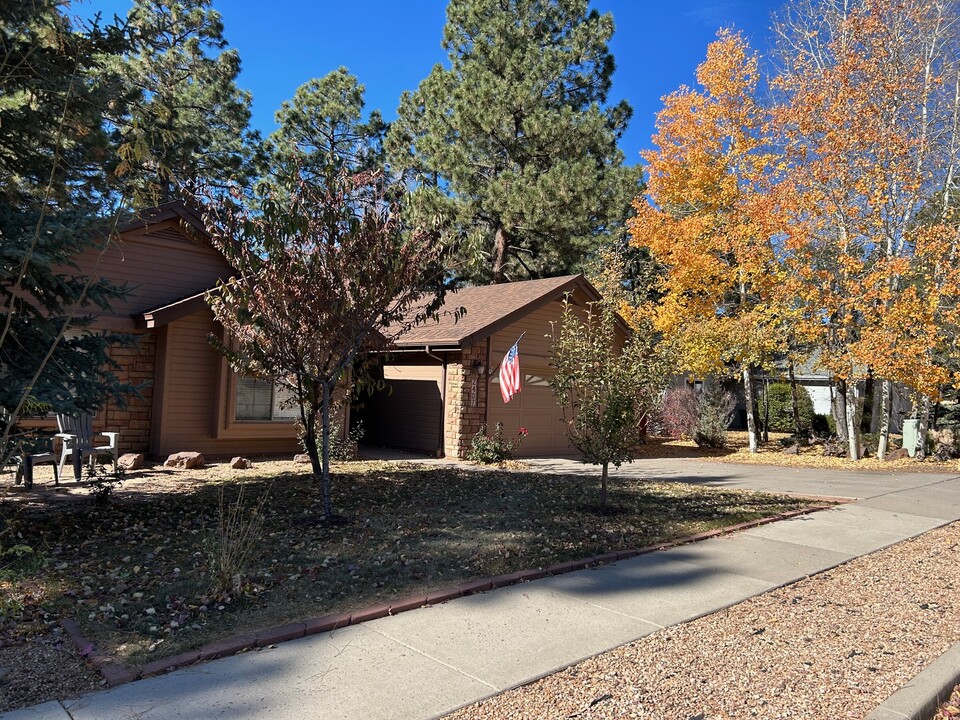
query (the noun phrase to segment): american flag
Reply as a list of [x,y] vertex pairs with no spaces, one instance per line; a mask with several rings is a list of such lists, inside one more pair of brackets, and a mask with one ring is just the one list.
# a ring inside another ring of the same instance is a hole
[[499,381],[501,393],[504,403],[508,403],[516,393],[520,392],[521,388],[521,381],[518,352],[518,343],[515,343],[506,354],[501,364],[499,372]]

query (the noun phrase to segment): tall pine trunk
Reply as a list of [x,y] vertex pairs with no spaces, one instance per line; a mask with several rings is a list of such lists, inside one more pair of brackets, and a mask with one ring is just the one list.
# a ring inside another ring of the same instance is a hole
[[508,250],[510,237],[506,229],[502,226],[498,226],[495,235],[494,242],[493,257],[492,280],[494,284],[499,284],[507,281],[506,274],[506,267]]
[[749,451],[756,454],[758,447],[756,421],[754,412],[755,406],[755,397],[753,379],[751,369],[749,365],[745,364],[742,371],[742,379],[744,387],[746,410],[747,428],[749,440]]
[[871,415],[869,432],[873,433],[877,433],[881,432],[882,419],[884,412],[883,404],[885,400],[890,398],[884,398],[886,380],[879,383],[874,382],[871,391],[867,396],[870,397],[871,405]]
[[[878,459],[884,460],[889,444],[890,421],[891,409],[892,383],[888,380],[881,381],[881,399],[879,413],[880,414],[878,427],[879,437],[877,455]],[[877,419],[875,415],[872,421]]]

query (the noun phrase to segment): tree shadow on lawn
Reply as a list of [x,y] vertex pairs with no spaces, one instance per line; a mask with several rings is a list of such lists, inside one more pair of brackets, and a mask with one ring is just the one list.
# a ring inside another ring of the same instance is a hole
[[325,525],[319,486],[310,475],[261,471],[247,476],[242,484],[248,510],[268,488],[270,495],[262,509],[263,531],[236,593],[212,593],[208,558],[216,543],[221,487],[228,504],[239,495],[241,482],[210,483],[169,495],[119,492],[110,505],[98,508],[91,500],[18,516],[9,503],[0,504],[11,530],[44,561],[15,579],[44,589],[27,609],[0,616],[0,632],[9,633],[44,629],[54,617],[74,616],[97,645],[124,661],[153,659],[231,635],[434,590],[467,580],[514,572],[617,550],[630,549],[807,506],[807,500],[620,478],[611,487],[610,503],[617,513],[600,516],[595,510],[599,491],[596,477],[369,464],[338,466],[333,481],[335,510],[350,522],[340,525]]

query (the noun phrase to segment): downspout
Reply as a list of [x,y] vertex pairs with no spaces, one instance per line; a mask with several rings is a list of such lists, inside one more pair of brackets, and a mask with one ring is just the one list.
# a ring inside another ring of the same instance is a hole
[[440,362],[442,366],[441,395],[441,410],[439,430],[439,444],[437,450],[437,457],[441,458],[445,457],[445,435],[446,413],[447,385],[447,360],[437,355],[431,353],[429,345],[425,345],[425,355]]

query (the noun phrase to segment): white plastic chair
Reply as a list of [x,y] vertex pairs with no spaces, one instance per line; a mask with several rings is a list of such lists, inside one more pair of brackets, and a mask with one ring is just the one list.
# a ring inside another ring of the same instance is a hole
[[[113,461],[114,474],[118,474],[118,432],[108,432],[94,433],[92,427],[92,415],[75,416],[57,415],[58,427],[60,431],[55,437],[60,438],[62,442],[61,452],[57,473],[62,477],[63,469],[68,457],[72,457],[75,479],[79,481],[83,457],[89,457],[91,468],[95,465],[96,458],[101,455],[109,455]],[[109,440],[107,445],[96,445],[94,439],[98,437],[105,437]]]

